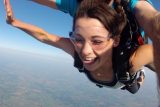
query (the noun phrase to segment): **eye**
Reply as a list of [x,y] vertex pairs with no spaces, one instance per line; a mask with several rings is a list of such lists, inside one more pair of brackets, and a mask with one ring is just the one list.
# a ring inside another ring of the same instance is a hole
[[102,40],[93,40],[92,43],[94,45],[100,45],[104,43],[104,41]]
[[82,42],[83,40],[79,38],[75,38],[75,41],[78,42]]
[[81,38],[75,37],[74,41],[75,39],[75,42],[80,43],[82,43],[84,40]]

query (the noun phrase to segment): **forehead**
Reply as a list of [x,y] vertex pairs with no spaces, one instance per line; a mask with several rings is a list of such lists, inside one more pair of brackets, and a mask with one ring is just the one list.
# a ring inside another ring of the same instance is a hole
[[84,18],[80,18],[76,20],[75,27],[75,32],[82,34],[86,34],[91,35],[91,34],[94,35],[102,35],[106,34],[104,35],[108,34],[108,31],[104,26],[99,20],[93,18],[83,17]]

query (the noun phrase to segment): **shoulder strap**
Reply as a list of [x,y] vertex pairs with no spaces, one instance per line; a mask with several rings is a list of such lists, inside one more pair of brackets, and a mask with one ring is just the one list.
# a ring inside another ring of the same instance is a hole
[[132,36],[132,40],[136,45],[140,45],[144,44],[144,39],[146,39],[142,37],[138,24],[138,23],[134,14],[133,15],[133,11],[132,13],[129,7],[129,4],[130,0],[121,0],[121,4],[123,7],[123,8],[125,11],[128,21],[127,24],[129,25],[126,27],[129,27],[130,33],[130,35],[134,35]]

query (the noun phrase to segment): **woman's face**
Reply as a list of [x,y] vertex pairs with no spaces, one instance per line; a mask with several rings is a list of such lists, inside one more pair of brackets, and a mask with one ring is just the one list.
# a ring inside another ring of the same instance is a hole
[[112,58],[112,50],[114,46],[114,39],[110,38],[110,34],[108,31],[99,20],[92,18],[88,18],[85,17],[77,19],[77,20],[75,24],[75,30],[72,35],[71,38],[75,47],[75,48],[81,59],[83,63],[85,68],[90,71],[95,71],[106,67],[106,64],[111,64]]

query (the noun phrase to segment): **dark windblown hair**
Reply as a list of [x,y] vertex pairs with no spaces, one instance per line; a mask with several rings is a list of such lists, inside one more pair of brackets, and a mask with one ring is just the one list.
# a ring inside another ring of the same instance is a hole
[[121,33],[126,24],[126,17],[124,13],[123,9],[121,5],[118,4],[121,3],[116,1],[121,1],[119,0],[115,0],[116,4],[114,9],[110,6],[109,6],[107,1],[109,0],[81,0],[81,2],[74,18],[73,25],[73,31],[75,27],[76,20],[83,17],[93,18],[98,19],[111,34],[112,37],[122,34]]
[[79,1],[79,3],[83,1],[84,0],[77,0],[78,3]]

